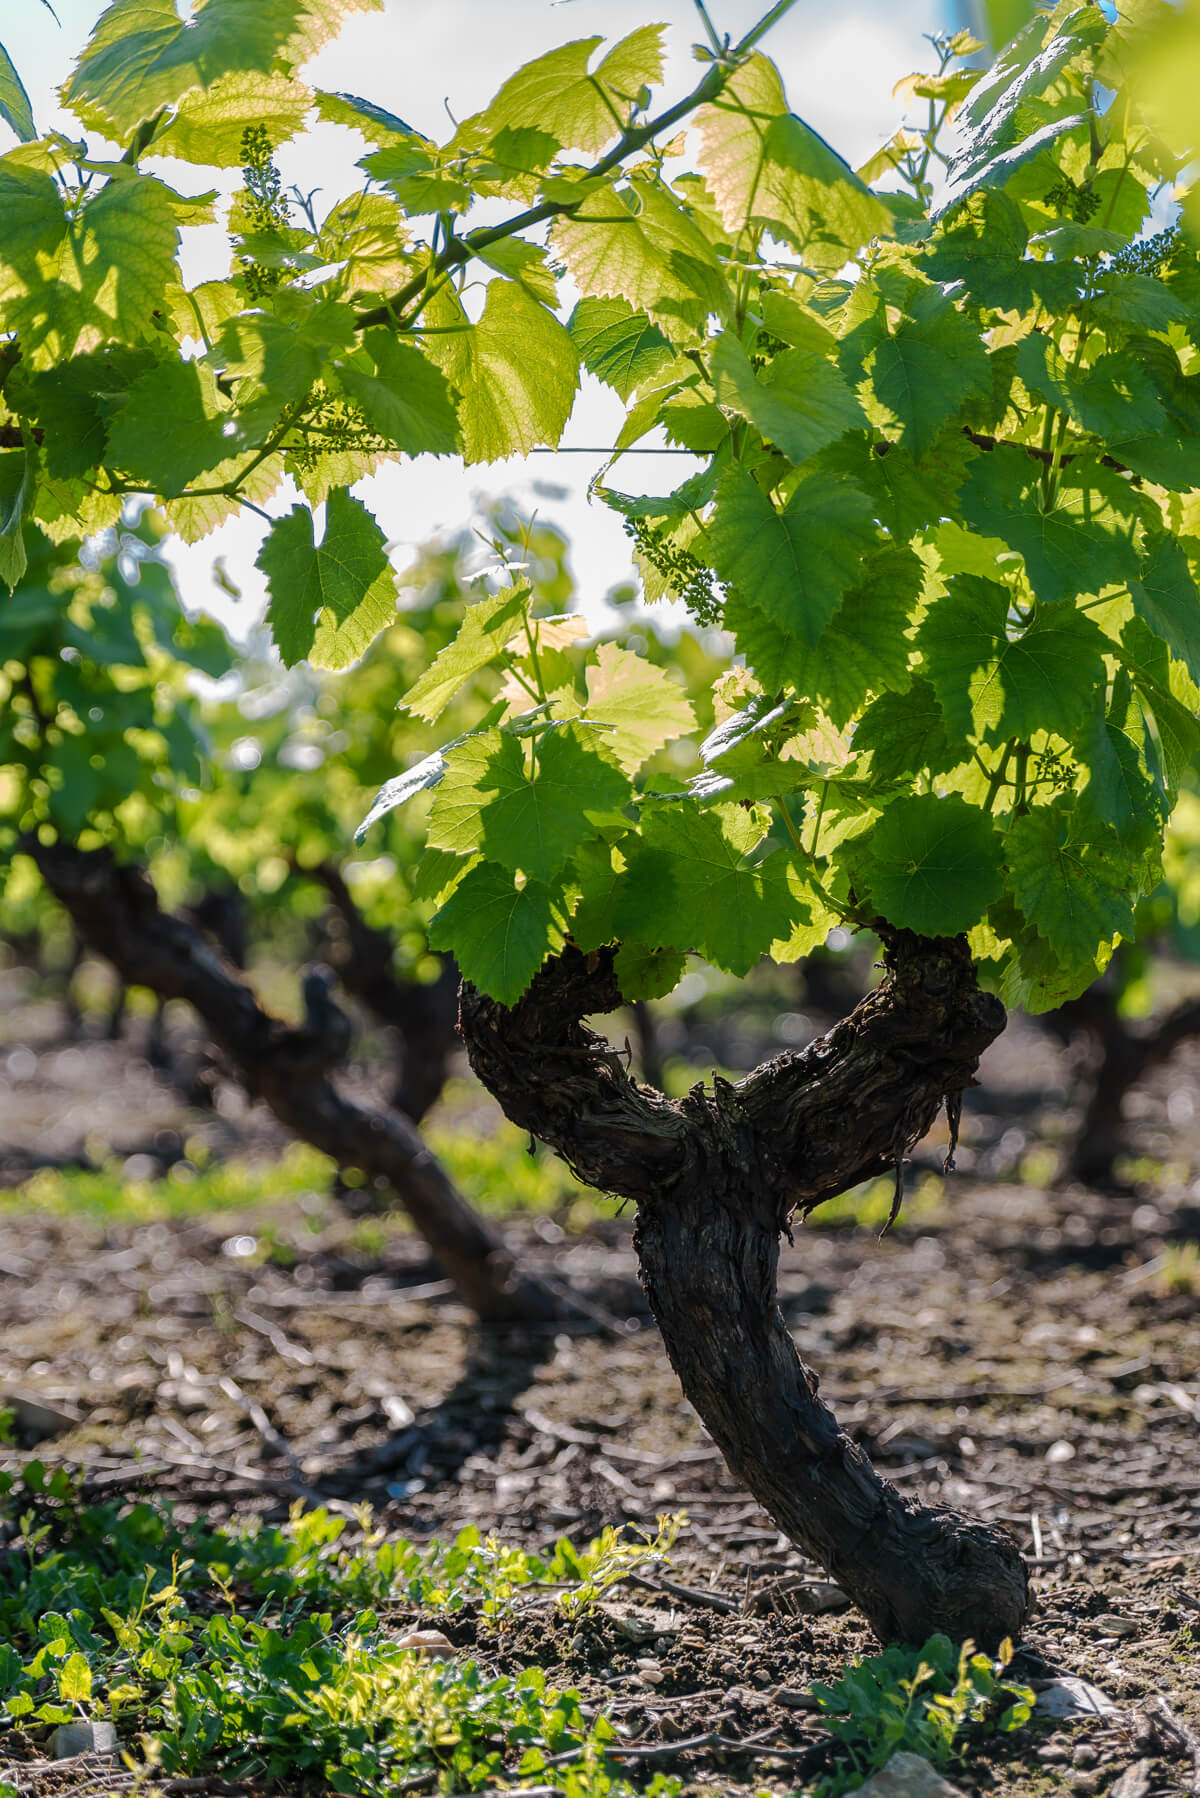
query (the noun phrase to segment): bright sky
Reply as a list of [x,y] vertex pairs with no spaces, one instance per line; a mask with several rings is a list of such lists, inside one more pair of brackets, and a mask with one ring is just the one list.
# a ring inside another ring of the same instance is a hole
[[[355,16],[305,73],[312,84],[371,98],[433,137],[444,138],[451,129],[445,108],[459,119],[482,107],[513,68],[561,42],[595,34],[614,39],[652,18],[668,22],[670,50],[664,104],[684,94],[699,76],[688,47],[701,35],[692,0],[667,0],[652,8],[635,0],[387,0],[385,12]],[[905,74],[930,64],[922,34],[962,23],[955,0],[800,0],[763,46],[780,65],[792,107],[855,165],[865,159],[900,122],[891,87]],[[417,543],[468,523],[480,499],[505,495],[566,531],[583,601],[595,611],[610,588],[630,578],[629,545],[614,514],[586,500],[586,486],[602,457],[585,453],[541,454],[463,470],[444,457],[391,466],[356,487],[391,540],[393,560],[402,571]],[[55,0],[58,25],[42,0],[2,0],[0,35],[30,94],[39,131],[56,125],[75,137],[80,129],[55,103],[54,94],[102,8],[97,0]],[[187,602],[231,614],[212,577],[218,556],[243,594],[237,621],[248,623],[264,599],[264,584],[252,565],[267,526],[249,514],[174,555]],[[322,124],[279,158],[286,178],[306,191],[319,185],[318,211],[359,184],[354,161],[366,147],[357,133]],[[589,377],[564,436],[565,447],[609,443],[622,413],[616,398]],[[637,491],[668,491],[690,466],[681,458],[642,455],[619,464],[613,483]],[[226,272],[219,233],[185,233],[186,270],[193,280]],[[716,27],[736,39],[766,10],[766,0],[709,0]],[[199,170],[164,161],[158,171],[184,191],[200,191]],[[276,515],[288,510],[290,497],[282,488],[270,505]]]

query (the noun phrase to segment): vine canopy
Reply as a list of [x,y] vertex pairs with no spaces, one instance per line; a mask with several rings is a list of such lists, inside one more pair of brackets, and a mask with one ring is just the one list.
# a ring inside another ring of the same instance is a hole
[[[94,144],[37,129],[15,68],[0,56],[0,115],[19,141],[0,161],[0,578],[22,578],[28,525],[57,541],[114,527],[130,496],[147,495],[190,543],[244,506],[273,509],[261,556],[275,641],[285,662],[347,668],[395,617],[399,591],[381,526],[351,488],[388,458],[440,454],[479,464],[559,443],[585,375],[610,387],[626,411],[593,493],[624,519],[649,599],[683,599],[727,664],[709,690],[688,696],[669,667],[588,635],[581,618],[543,616],[518,566],[480,587],[458,632],[405,695],[415,732],[435,725],[460,688],[491,668],[496,698],[468,731],[397,773],[371,815],[424,793],[430,935],[484,991],[510,1003],[567,937],[586,950],[615,941],[627,997],[667,991],[690,951],[741,974],[761,956],[802,957],[839,921],[969,937],[1007,1001],[1043,1009],[1090,983],[1159,876],[1164,826],[1200,739],[1200,266],[1181,174],[1194,147],[1169,52],[1180,18],[1160,0],[1041,11],[985,71],[967,34],[936,40],[938,68],[900,84],[915,117],[857,174],[788,107],[780,74],[756,45],[785,0],[732,50],[714,38],[693,94],[656,114],[664,28],[558,46],[508,77],[489,104],[440,143],[371,101],[309,88],[301,68],[360,0],[207,0],[183,23],[172,0],[115,0],[98,22],[62,97]],[[284,189],[275,156],[314,116],[365,136],[364,184],[321,215]],[[227,215],[229,273],[188,286],[179,265],[180,233],[219,217],[217,193],[191,189],[230,167],[243,173]],[[694,459],[672,493],[631,492],[613,465],[654,431]],[[467,215],[483,199],[510,209],[502,223],[473,228]]]

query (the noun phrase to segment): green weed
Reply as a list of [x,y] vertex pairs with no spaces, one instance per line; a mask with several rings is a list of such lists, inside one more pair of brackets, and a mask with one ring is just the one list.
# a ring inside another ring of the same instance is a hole
[[[882,1229],[891,1214],[895,1188],[894,1176],[888,1175],[875,1178],[820,1204],[810,1217],[810,1227],[831,1228]],[[925,1173],[920,1176],[906,1193],[901,1214],[901,1221],[934,1225],[945,1222],[947,1214],[943,1180],[936,1175]]]
[[852,1791],[900,1750],[918,1754],[940,1769],[962,1759],[969,1748],[984,1736],[1020,1729],[1031,1717],[1035,1694],[1004,1676],[1013,1648],[1006,1641],[996,1660],[976,1651],[970,1641],[957,1648],[945,1635],[934,1635],[919,1649],[896,1647],[850,1666],[833,1684],[816,1683],[810,1688],[821,1704],[829,1728],[841,1746],[844,1758],[835,1772],[818,1782],[813,1798],[835,1798]]
[[[395,1613],[452,1612],[473,1600],[490,1617],[509,1607],[518,1588],[538,1585],[596,1593],[634,1559],[661,1555],[662,1542],[619,1544],[610,1532],[580,1551],[561,1541],[548,1556],[527,1555],[467,1528],[449,1545],[386,1540],[365,1509],[355,1521],[297,1507],[285,1526],[180,1527],[162,1505],[82,1505],[72,1476],[34,1463],[0,1481],[18,1535],[0,1574],[0,1722],[38,1735],[78,1716],[115,1720],[131,1767],[153,1774],[269,1780],[302,1774],[326,1790],[384,1797],[413,1787],[465,1793],[487,1785],[542,1783],[546,1768],[569,1798],[633,1798],[605,1750],[619,1732],[609,1718],[584,1718],[577,1693],[555,1689],[537,1667],[515,1677],[490,1675],[467,1654],[433,1662],[400,1645]],[[660,1778],[652,1789],[662,1798],[674,1798],[679,1782]]]
[[1200,1293],[1200,1242],[1189,1240],[1184,1242],[1167,1244],[1155,1280],[1155,1289],[1162,1297]]

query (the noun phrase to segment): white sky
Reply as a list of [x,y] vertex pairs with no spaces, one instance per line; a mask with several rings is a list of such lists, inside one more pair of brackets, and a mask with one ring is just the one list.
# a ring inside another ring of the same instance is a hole
[[[513,68],[559,43],[597,33],[611,40],[652,19],[669,23],[669,58],[663,104],[684,94],[701,73],[688,48],[702,33],[691,0],[668,0],[649,8],[639,0],[387,0],[385,12],[355,16],[305,72],[310,83],[371,98],[432,137],[445,138],[451,129],[443,102],[458,119],[482,107]],[[863,161],[900,122],[890,90],[900,77],[931,62],[922,34],[960,23],[953,0],[800,0],[763,45],[782,70],[791,106],[853,164]],[[586,485],[601,456],[545,453],[465,470],[444,457],[390,466],[356,487],[392,543],[393,561],[402,570],[417,543],[468,522],[480,498],[505,495],[567,532],[583,601],[594,612],[608,589],[632,576],[627,541],[614,514],[586,500]],[[80,127],[56,105],[54,94],[103,7],[98,0],[54,0],[60,27],[40,0],[0,0],[0,35],[30,94],[39,131],[56,125],[76,137]],[[249,513],[189,549],[179,544],[174,554],[186,601],[230,617],[229,603],[213,582],[212,565],[218,555],[244,595],[237,622],[248,623],[264,599],[264,584],[252,565],[267,526]],[[354,162],[366,146],[356,132],[321,124],[279,158],[286,178],[306,190],[320,185],[317,212],[360,184]],[[614,396],[589,377],[564,436],[564,445],[602,445],[610,441],[623,411]],[[681,457],[641,456],[618,463],[613,484],[640,491],[668,491],[692,466]],[[192,280],[226,272],[219,233],[185,233],[185,265]],[[766,9],[766,0],[712,0],[708,8],[718,29],[737,39]],[[159,172],[184,191],[201,191],[200,170],[164,161]],[[275,515],[288,511],[291,499],[282,488],[269,506]]]

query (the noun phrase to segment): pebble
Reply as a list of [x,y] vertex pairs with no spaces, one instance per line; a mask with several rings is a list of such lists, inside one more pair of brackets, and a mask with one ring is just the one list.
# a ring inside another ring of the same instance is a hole
[[443,1660],[452,1659],[457,1653],[456,1648],[441,1631],[430,1629],[410,1632],[396,1641],[396,1646],[403,1649],[409,1649],[428,1658]]
[[110,1722],[73,1722],[58,1726],[53,1737],[52,1752],[54,1760],[62,1760],[85,1754],[115,1754],[118,1746],[115,1725]]

